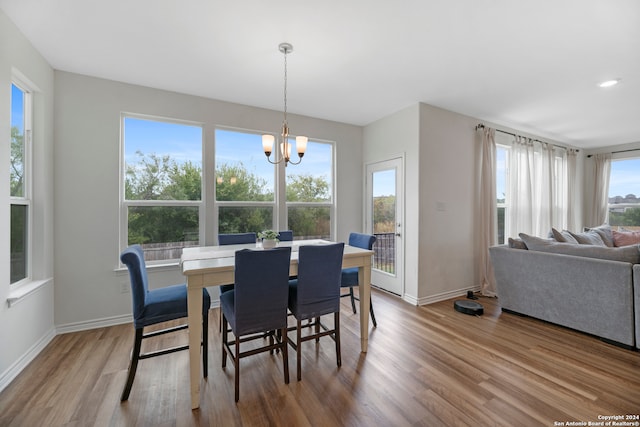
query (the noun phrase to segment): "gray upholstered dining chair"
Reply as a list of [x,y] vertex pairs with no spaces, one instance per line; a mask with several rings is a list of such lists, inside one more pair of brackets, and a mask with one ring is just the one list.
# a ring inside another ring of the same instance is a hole
[[[299,247],[298,268],[298,278],[289,281],[289,310],[296,319],[296,327],[291,329],[296,331],[296,340],[288,339],[289,344],[297,351],[297,380],[301,381],[301,345],[303,341],[314,340],[318,343],[320,337],[329,336],[335,341],[336,350],[337,366],[341,366],[340,333],[340,286],[341,270],[344,248],[344,242],[324,245],[304,245]],[[334,313],[334,325],[331,329],[321,323],[321,316]],[[302,320],[315,319],[311,324],[305,324],[305,328],[315,326],[315,332],[302,336]]]
[[[342,269],[341,282],[341,287],[349,289],[349,292],[341,295],[341,297],[350,297],[352,309],[354,314],[357,314],[355,301],[360,299],[354,295],[353,287],[359,285],[358,278],[358,269],[357,267]],[[349,237],[349,245],[352,246],[370,250],[372,249],[377,237],[373,235],[352,232]],[[377,328],[377,323],[373,308],[372,302],[370,299],[370,313],[373,325]]]
[[[283,247],[266,250],[240,250],[235,253],[235,288],[221,295],[222,323],[222,368],[226,367],[227,355],[231,358],[235,368],[235,401],[239,401],[240,359],[248,356],[267,351],[281,350],[283,358],[284,381],[289,384],[288,353],[286,337],[287,328],[288,287],[291,247]],[[252,346],[249,350],[240,351],[241,343],[269,337],[269,344],[259,347]],[[235,339],[230,343],[228,324]]]

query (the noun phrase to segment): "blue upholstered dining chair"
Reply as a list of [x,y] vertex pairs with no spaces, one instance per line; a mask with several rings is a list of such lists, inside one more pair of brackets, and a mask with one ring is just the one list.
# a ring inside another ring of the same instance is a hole
[[[227,355],[231,358],[235,368],[235,401],[239,401],[240,358],[267,351],[281,350],[283,358],[284,381],[289,384],[288,356],[286,336],[287,325],[288,285],[291,250],[290,246],[265,250],[240,250],[235,253],[235,288],[221,295],[222,323],[222,368],[226,367]],[[240,352],[241,343],[252,340],[265,338],[265,332],[270,344],[258,348],[252,347],[248,350]],[[235,339],[230,343],[228,337],[229,333],[228,324]]]
[[[148,279],[143,251],[140,245],[133,245],[123,251],[120,256],[122,263],[126,265],[129,273],[132,294],[133,312],[133,320],[135,332],[134,344],[131,357],[127,380],[120,401],[126,401],[129,396],[135,376],[139,360],[188,349],[188,345],[170,348],[141,354],[142,340],[164,334],[186,329],[189,325],[185,324],[145,333],[143,332],[145,327],[168,321],[187,317],[187,284],[181,284],[150,290],[148,286]],[[202,339],[203,374],[206,378],[208,374],[208,313],[211,303],[210,296],[206,288],[203,288],[202,320],[203,318]]]
[[[354,314],[357,314],[355,300],[359,300],[359,298],[354,296],[353,287],[359,285],[358,278],[358,269],[357,267],[342,269],[341,283],[341,287],[345,288],[349,288],[349,293],[342,294],[341,297],[350,297],[352,309]],[[360,248],[371,250],[376,240],[375,236],[367,234],[358,233],[350,233],[349,240],[349,245]],[[371,300],[370,303],[370,311],[371,317],[374,327],[378,327]]]
[[291,230],[287,230],[283,231],[280,231],[278,232],[279,236],[279,241],[293,241],[293,231]]
[[[257,238],[257,234],[252,232],[244,233],[220,234],[218,236],[218,243],[220,246],[225,245],[241,244],[245,244],[256,243]],[[229,284],[225,285],[220,285],[220,293],[223,293],[229,290],[233,289],[233,284]]]
[[[297,380],[301,381],[301,346],[302,342],[314,339],[318,342],[321,336],[330,336],[335,341],[336,349],[337,366],[341,366],[340,335],[340,286],[341,270],[344,248],[344,242],[324,245],[304,245],[299,247],[298,268],[298,278],[289,281],[289,310],[297,320],[295,342],[288,337],[289,344],[297,351]],[[321,316],[334,313],[334,327],[330,329],[321,323]],[[312,324],[305,324],[305,328],[315,326],[315,332],[302,336],[302,320],[315,319]]]
[[[227,245],[256,243],[257,238],[257,234],[253,232],[248,232],[246,233],[241,233],[219,234],[218,237],[218,245],[222,246]],[[234,288],[234,284],[227,284],[219,286],[220,295]],[[220,311],[220,332],[222,329],[222,311]]]

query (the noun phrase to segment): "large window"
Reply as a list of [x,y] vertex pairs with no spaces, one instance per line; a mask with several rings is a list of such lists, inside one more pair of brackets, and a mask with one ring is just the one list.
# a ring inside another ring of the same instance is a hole
[[509,237],[516,237],[518,232],[526,232],[544,236],[553,226],[562,229],[568,226],[568,181],[567,150],[529,140],[516,141],[510,134],[496,134],[496,191],[497,213],[497,244],[504,244]]
[[329,239],[331,235],[331,217],[333,205],[333,148],[332,144],[308,141],[307,150],[302,164],[286,168],[286,200],[288,221],[288,226],[298,238],[316,238]]
[[[260,133],[219,128],[215,132],[215,172],[203,174],[204,157],[202,125],[197,124],[126,114],[122,118],[123,169],[122,174],[121,247],[139,243],[143,247],[146,261],[178,260],[184,247],[197,246],[216,237],[220,233],[258,232],[265,229],[293,230],[295,238],[331,238],[334,200],[333,144],[309,140],[306,154],[301,164],[285,167],[283,162],[275,165],[268,162],[262,150],[262,138]],[[216,223],[217,229],[205,226],[205,217]]]
[[640,158],[632,158],[634,159],[613,160],[611,163],[611,168],[609,190],[609,225],[616,226],[632,230],[640,230]]
[[152,119],[144,117],[124,115],[122,119],[123,161],[123,192],[122,209],[124,246],[135,244],[143,245],[146,260],[153,261],[179,258],[183,247],[199,245],[204,207],[202,200],[202,127],[196,124]]
[[333,176],[333,144],[309,140],[306,153],[301,164],[285,166],[283,162],[275,165],[268,162],[262,150],[261,134],[217,128],[215,140],[215,164],[216,205],[218,218],[218,233],[257,232],[264,229],[292,230],[295,239],[312,238],[330,238],[332,215],[334,203]]
[[10,250],[10,283],[14,284],[30,277],[30,213],[31,207],[30,172],[30,156],[32,112],[31,104],[32,95],[24,86],[14,82],[11,87],[11,137],[10,160],[10,219],[11,223]]
[[218,217],[218,233],[257,232],[261,230],[274,228],[276,195],[275,167],[267,161],[262,151],[261,134],[221,129],[217,129],[215,135],[215,167],[216,202]]

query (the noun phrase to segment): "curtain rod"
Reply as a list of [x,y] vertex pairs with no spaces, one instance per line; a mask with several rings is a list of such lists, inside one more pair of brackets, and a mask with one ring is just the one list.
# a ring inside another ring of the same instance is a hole
[[[516,137],[520,135],[510,132],[498,129],[495,129],[496,131]],[[485,124],[481,123],[477,125],[476,124],[475,130],[481,129],[485,128]],[[554,144],[551,144],[552,146],[566,150],[570,148],[567,147]],[[531,139],[534,141],[544,143],[549,143],[547,142],[536,139]],[[575,149],[576,152],[579,152],[579,149]]]
[[[636,148],[638,149],[631,149],[616,151],[611,152],[611,154],[625,153],[626,152],[640,151],[640,148]],[[591,158],[593,155],[591,154],[587,156],[587,158]]]

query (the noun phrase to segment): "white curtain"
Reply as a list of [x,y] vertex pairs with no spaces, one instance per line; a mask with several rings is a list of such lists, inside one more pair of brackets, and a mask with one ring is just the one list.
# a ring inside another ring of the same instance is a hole
[[608,222],[608,197],[609,183],[611,164],[611,153],[602,153],[593,156],[595,164],[595,176],[593,192],[593,200],[588,221],[587,226],[597,226]]
[[567,206],[567,219],[566,228],[569,230],[581,231],[577,229],[579,222],[578,216],[579,210],[577,207],[577,176],[576,178],[577,170],[577,150],[573,149],[567,149],[567,196],[566,200]]
[[508,227],[511,232],[520,232],[542,237],[547,236],[552,226],[566,228],[566,205],[564,192],[558,193],[557,189],[564,186],[558,184],[559,180],[564,181],[564,158],[559,159],[560,164],[556,164],[559,155],[566,158],[565,150],[555,151],[553,145],[532,140],[533,139],[516,136],[512,146],[509,162],[509,192]]
[[481,293],[486,296],[496,296],[496,290],[492,264],[489,255],[489,247],[494,246],[497,242],[497,209],[496,186],[496,154],[495,129],[484,127],[483,132],[480,153],[479,199],[479,211],[478,226],[480,231],[479,246],[480,256],[478,268],[481,281]]

